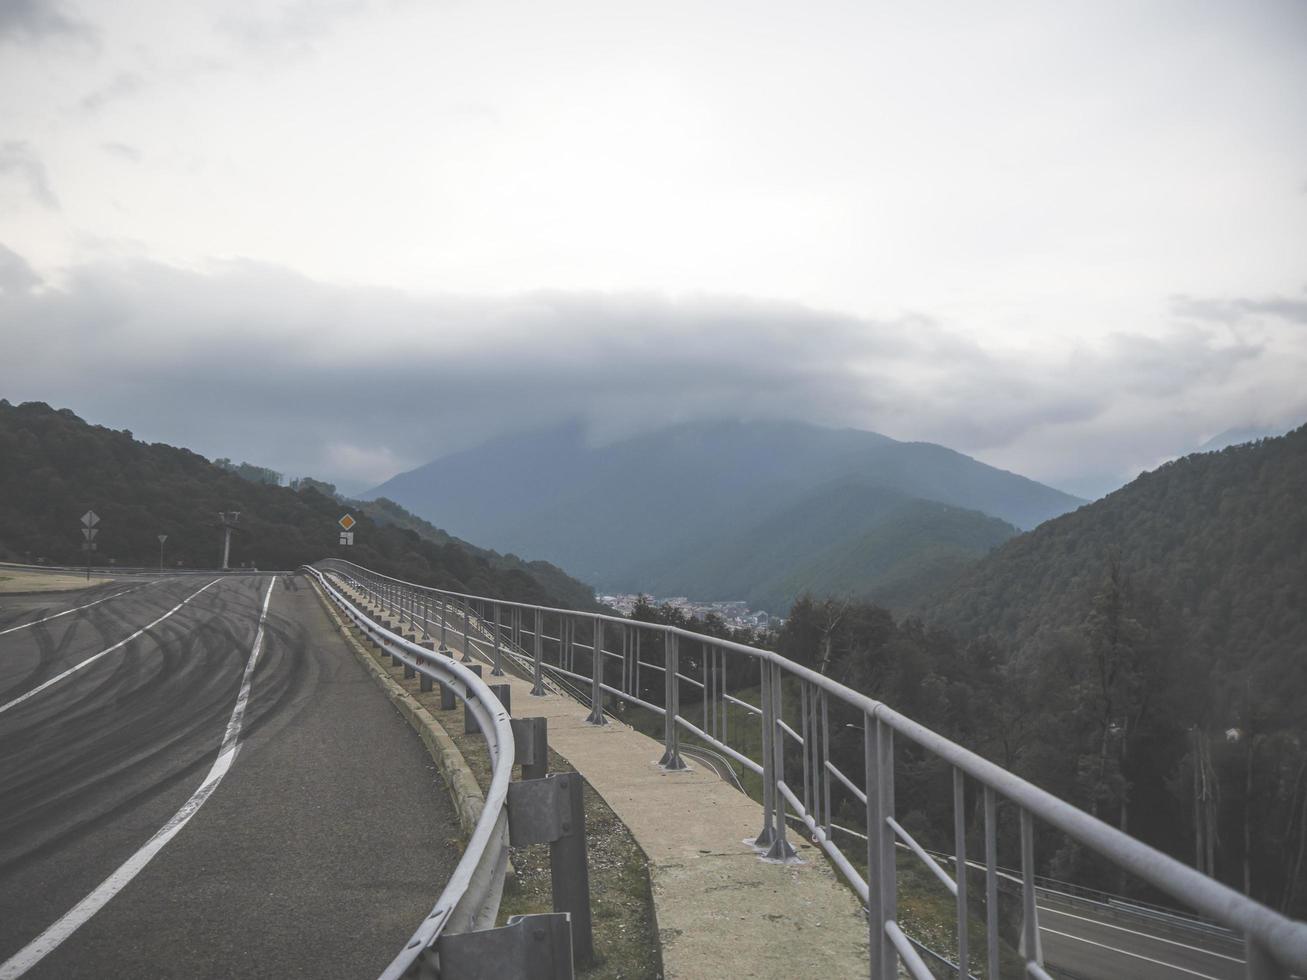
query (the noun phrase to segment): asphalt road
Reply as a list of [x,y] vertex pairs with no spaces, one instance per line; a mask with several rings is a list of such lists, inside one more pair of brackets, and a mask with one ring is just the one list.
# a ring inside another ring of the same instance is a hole
[[[453,808],[421,744],[352,657],[305,578],[293,576],[186,577],[122,581],[79,593],[0,597],[0,977],[63,978],[245,977],[375,977],[429,910],[460,854]],[[26,628],[22,625],[92,602],[85,608]],[[32,942],[43,936],[47,955],[34,959]],[[249,669],[262,616],[265,620],[257,659]]]
[[1188,978],[1210,978],[1214,980],[1237,980],[1246,974],[1242,952],[1228,942],[1208,938],[1189,930],[1169,928],[1150,919],[1115,910],[1111,911],[1041,893],[1039,900],[1041,942],[1046,965],[1084,980],[1184,980]]

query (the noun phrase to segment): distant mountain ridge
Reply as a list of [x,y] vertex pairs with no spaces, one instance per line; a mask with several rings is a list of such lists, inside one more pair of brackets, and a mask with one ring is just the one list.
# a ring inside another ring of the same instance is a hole
[[[363,496],[384,496],[456,533],[500,550],[541,555],[605,589],[659,591],[686,594],[724,579],[714,555],[731,553],[747,560],[770,522],[781,521],[798,547],[778,556],[778,567],[728,581],[735,599],[746,593],[780,611],[803,582],[826,588],[829,580],[820,575],[821,549],[839,543],[827,533],[806,535],[805,527],[823,525],[830,487],[845,486],[840,506],[847,519],[838,539],[870,531],[894,494],[897,507],[912,499],[973,514],[965,520],[952,514],[950,532],[903,545],[896,559],[913,559],[916,544],[977,556],[1011,533],[986,523],[994,519],[1029,528],[1084,503],[1079,499],[934,444],[900,442],[874,432],[825,428],[804,423],[719,421],[686,424],[591,448],[579,424],[512,436],[442,458],[393,478]],[[848,487],[863,487],[861,501],[849,498]]]

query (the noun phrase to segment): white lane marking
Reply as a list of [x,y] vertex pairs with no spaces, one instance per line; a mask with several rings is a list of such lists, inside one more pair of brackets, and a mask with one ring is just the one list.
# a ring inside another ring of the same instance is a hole
[[[1040,932],[1046,932],[1115,952],[1122,955],[1142,960],[1206,980],[1220,980],[1222,979],[1171,963],[1125,950],[1068,933],[1058,931],[1041,925]],[[4,975],[0,971],[0,980],[5,980]]]
[[1205,948],[1194,946],[1153,934],[1131,929],[1101,920],[1077,915],[1040,904],[1039,910],[1072,918],[1100,926],[1125,932],[1159,942],[1165,943],[1213,957],[1224,959],[1237,964],[1244,964],[1245,960],[1219,953]]
[[43,623],[124,595],[134,591],[145,586],[137,586],[104,598],[76,607],[30,622],[11,627],[0,631],[0,636]]
[[134,878],[184,827],[214,791],[230,769],[240,748],[239,736],[251,690],[253,673],[261,651],[270,599],[276,579],[274,575],[265,596],[251,653],[244,672],[237,700],[223,737],[218,756],[200,787],[154,836],[77,905],[11,958],[0,965],[0,980],[15,980],[42,960],[91,918]]
[[183,600],[163,615],[119,642],[83,660],[20,696],[3,705],[0,705],[0,714],[20,704],[61,680],[84,668],[143,634],[151,628],[174,614],[193,599],[222,578],[212,581]]

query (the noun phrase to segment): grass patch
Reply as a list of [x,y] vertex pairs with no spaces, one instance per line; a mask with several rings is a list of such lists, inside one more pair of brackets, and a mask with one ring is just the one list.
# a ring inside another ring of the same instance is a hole
[[107,583],[113,579],[94,576],[88,581],[84,575],[57,573],[27,572],[18,571],[0,574],[0,594],[54,592],[76,591]]

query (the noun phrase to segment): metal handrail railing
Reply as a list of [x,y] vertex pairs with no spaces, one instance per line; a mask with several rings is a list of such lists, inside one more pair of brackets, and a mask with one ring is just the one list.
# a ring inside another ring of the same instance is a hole
[[486,683],[473,671],[447,657],[441,657],[372,621],[320,570],[306,566],[329,596],[361,631],[422,675],[451,689],[473,715],[485,740],[493,769],[480,814],[464,852],[432,910],[380,976],[381,980],[395,980],[410,975],[419,961],[444,936],[492,928],[497,917],[509,856],[507,797],[514,763],[515,747],[509,714]]
[[[902,737],[952,769],[955,871],[948,884],[957,909],[957,963],[962,971],[970,965],[968,920],[967,867],[967,780],[981,786],[983,802],[987,976],[999,976],[997,808],[999,797],[1016,807],[1020,825],[1021,949],[1029,976],[1045,977],[1038,922],[1034,852],[1036,818],[1185,905],[1244,936],[1247,975],[1257,980],[1288,977],[1290,970],[1307,975],[1307,924],[1289,919],[1122,832],[869,697],[775,653],[672,626],[432,588],[385,576],[341,559],[327,559],[317,564],[416,624],[421,609],[423,630],[436,623],[444,650],[450,617],[457,616],[467,650],[472,619],[491,626],[498,669],[504,608],[511,611],[511,638],[520,638],[522,615],[530,613],[535,694],[542,694],[545,672],[586,681],[575,669],[575,650],[591,650],[590,723],[604,725],[604,694],[650,710],[664,717],[664,768],[685,769],[678,750],[682,728],[757,773],[763,780],[763,827],[754,843],[766,859],[785,861],[795,856],[786,838],[786,809],[793,813],[867,906],[872,976],[895,976],[900,962],[917,980],[929,980],[931,972],[897,923],[896,844],[900,838],[915,852],[924,850],[895,819],[895,736]],[[863,790],[831,760],[831,700],[861,714],[863,738]],[[865,877],[833,840],[832,788],[857,800],[865,807],[867,836]],[[742,705],[761,724],[761,762],[728,744],[728,705]],[[757,666],[761,704],[754,706],[724,691],[726,655],[741,657]],[[663,706],[639,697],[642,668],[663,674]],[[702,703],[701,726],[679,710],[682,683],[698,689]],[[663,637],[664,663],[642,662],[640,636],[650,633]],[[699,646],[698,677],[681,672],[681,641]],[[786,779],[786,744],[801,752],[801,784]],[[605,664],[615,658],[623,662],[619,687],[605,682]],[[621,653],[606,649],[606,629],[622,638]],[[798,718],[784,695],[787,683],[798,691]],[[590,624],[592,642],[576,642],[577,626]],[[546,634],[546,617],[557,619],[556,635]],[[553,647],[555,664],[544,657],[545,640]]]

